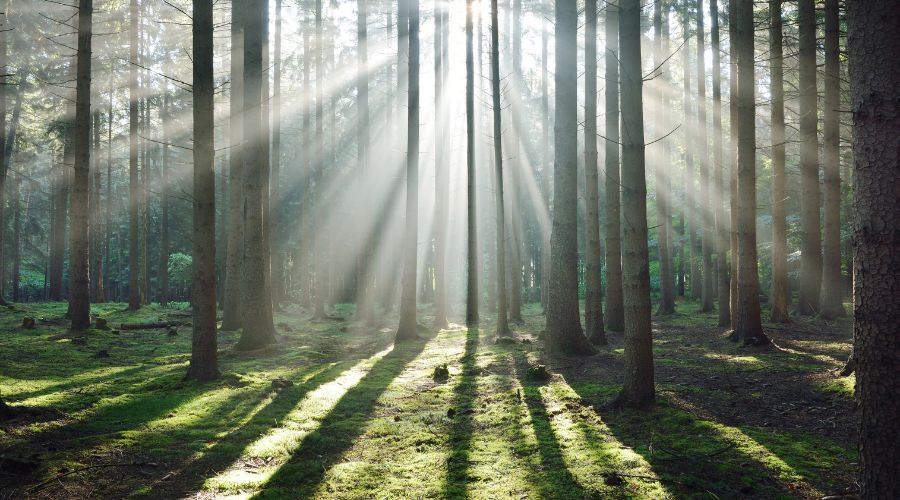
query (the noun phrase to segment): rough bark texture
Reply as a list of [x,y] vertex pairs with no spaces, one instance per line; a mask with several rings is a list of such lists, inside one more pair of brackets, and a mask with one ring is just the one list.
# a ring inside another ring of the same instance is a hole
[[75,124],[73,132],[74,172],[71,212],[69,288],[69,311],[72,330],[78,331],[90,328],[90,296],[88,218],[90,181],[91,81],[92,0],[79,0],[78,15],[78,26],[76,88],[76,107]]
[[467,6],[466,29],[466,112],[467,136],[467,255],[466,324],[470,326],[477,324],[479,320],[479,289],[478,285],[479,267],[477,237],[477,201],[476,178],[474,120],[475,107],[474,100],[474,79],[473,34],[472,5],[470,0]]
[[139,273],[140,269],[138,248],[139,236],[139,206],[140,190],[138,174],[138,127],[139,123],[138,108],[139,95],[137,58],[138,54],[138,0],[131,0],[129,12],[130,20],[130,62],[128,72],[129,100],[129,227],[128,250],[128,310],[138,310],[141,305],[139,282]]
[[223,331],[238,330],[241,326],[241,267],[243,259],[243,225],[242,164],[241,143],[242,139],[243,77],[243,25],[241,0],[232,0],[231,34],[230,101],[229,136],[228,203],[226,208],[228,225],[226,248],[226,265],[223,304],[223,315],[221,327]]
[[523,320],[521,311],[522,301],[522,287],[524,276],[522,257],[523,252],[522,225],[525,215],[520,198],[522,193],[521,182],[526,164],[522,138],[524,126],[521,119],[522,113],[515,113],[512,108],[521,106],[520,99],[522,95],[521,42],[521,0],[512,0],[511,18],[511,37],[507,37],[511,45],[512,73],[510,77],[513,91],[508,96],[512,104],[509,108],[511,149],[511,155],[514,160],[509,162],[508,176],[509,180],[508,190],[511,216],[509,222],[510,236],[509,255],[510,259],[509,274],[509,320],[517,324],[522,324]]
[[[285,278],[284,279],[285,263],[283,248],[283,233],[280,216],[282,209],[281,173],[282,153],[281,142],[282,120],[281,116],[282,98],[282,15],[282,0],[275,1],[274,37],[273,67],[272,89],[270,177],[268,184],[268,191],[266,227],[271,258],[268,275],[270,283],[269,292],[273,309],[281,311],[281,303],[284,298]],[[359,130],[365,130],[364,122],[360,122]]]
[[800,163],[801,185],[801,262],[798,312],[803,315],[815,314],[818,310],[818,304],[821,282],[822,264],[819,213],[820,204],[817,127],[816,38],[815,0],[798,0],[799,46],[799,101],[801,146]]
[[819,305],[821,318],[833,319],[847,315],[842,304],[843,290],[841,275],[840,197],[840,182],[839,117],[840,98],[839,9],[838,0],[825,0],[825,88],[824,113],[824,178],[823,187],[824,203],[823,260],[822,279]]
[[[669,176],[666,171],[671,154],[671,141],[663,141],[663,149],[662,160],[654,169],[655,175],[657,206],[657,227],[658,255],[660,274],[660,300],[656,314],[668,315],[675,313],[675,282],[672,267],[669,244],[671,229],[671,221],[669,203],[671,188]],[[663,16],[668,17],[668,6],[664,10],[663,0],[657,0],[654,5],[654,14],[653,19],[655,36],[654,43],[654,66],[662,69],[661,77],[667,86],[669,82],[668,69],[661,68],[668,51],[668,24],[663,28]],[[666,91],[661,91],[657,94],[661,105],[665,126],[669,126],[668,109],[668,96]],[[657,128],[657,134],[663,134],[669,132],[663,127]]]
[[495,192],[495,212],[497,264],[496,276],[497,300],[497,324],[496,331],[497,335],[508,335],[510,331],[508,325],[507,308],[505,226],[505,207],[503,183],[503,162],[501,132],[501,111],[498,12],[497,0],[491,0],[491,78],[494,146]]
[[854,241],[855,300],[854,309],[854,359],[856,366],[856,395],[858,400],[860,471],[859,475],[860,497],[866,499],[900,498],[900,398],[900,371],[900,339],[897,328],[900,319],[900,177],[900,65],[886,63],[885,56],[900,54],[900,0],[884,0],[877,2],[847,2],[848,39],[847,44],[853,125],[854,181],[853,221]]
[[771,109],[771,126],[773,182],[772,189],[773,202],[772,215],[772,277],[771,322],[786,323],[790,321],[789,312],[790,301],[787,268],[787,237],[786,214],[787,202],[785,162],[786,156],[784,109],[783,60],[782,0],[769,0],[770,18],[769,49]]
[[601,249],[599,222],[599,184],[597,138],[597,0],[586,0],[585,48],[585,116],[584,135],[585,145],[584,156],[586,217],[585,222],[585,284],[586,288],[585,307],[586,335],[594,344],[605,345],[607,341],[604,329],[602,303],[601,264]]
[[605,81],[606,86],[605,93],[605,189],[607,222],[606,227],[606,301],[605,327],[611,331],[620,332],[624,331],[624,318],[622,288],[621,245],[620,179],[619,128],[619,94],[618,51],[619,13],[618,0],[610,0],[606,6],[605,34],[606,38]]
[[416,303],[418,208],[419,107],[419,33],[420,29],[419,10],[419,0],[407,0],[409,11],[409,30],[408,34],[409,48],[408,72],[409,84],[408,95],[406,177],[406,215],[403,248],[403,268],[400,310],[400,322],[396,336],[396,342],[417,339]]
[[554,204],[551,241],[552,265],[547,316],[547,350],[552,353],[571,355],[583,355],[592,353],[593,349],[582,330],[578,299],[577,208],[577,56],[576,50],[577,12],[575,2],[557,2],[555,6],[556,60],[555,82],[556,86],[555,155],[554,182]]
[[697,109],[697,162],[699,169],[699,200],[698,207],[700,223],[698,228],[701,239],[702,269],[702,291],[701,295],[703,312],[710,312],[714,307],[714,289],[715,285],[712,256],[715,243],[714,222],[714,213],[710,201],[710,177],[708,135],[708,125],[706,107],[705,26],[704,21],[703,0],[697,0],[697,92],[698,96]]
[[623,280],[625,323],[624,354],[624,381],[619,403],[630,407],[644,408],[653,404],[655,398],[652,344],[647,215],[647,193],[645,177],[645,158],[641,60],[640,0],[622,0],[620,18],[620,63],[622,107],[622,190]]
[[729,180],[730,238],[731,259],[729,263],[730,271],[730,293],[731,325],[733,329],[736,322],[738,291],[738,212],[737,208],[738,192],[738,121],[737,39],[736,28],[737,22],[735,2],[728,2],[729,52],[730,77],[729,82],[729,128],[731,156],[731,164]]
[[[264,192],[267,188],[263,171],[268,169],[268,136],[264,134],[244,135],[242,150],[244,209],[244,253],[242,282],[243,328],[241,336],[235,348],[239,350],[254,350],[275,343],[271,304],[266,288],[269,257],[266,253],[264,224],[265,214]],[[244,93],[243,104],[244,130],[264,130],[263,120],[267,120],[262,103],[263,81],[268,76],[263,64],[263,50],[265,46],[268,4],[263,0],[247,0],[244,6]]]
[[762,330],[760,314],[756,235],[756,182],[755,105],[754,34],[753,7],[752,2],[739,2],[736,6],[737,25],[735,43],[737,47],[738,65],[738,196],[738,235],[739,243],[738,294],[733,339],[749,345],[761,345],[769,342]]
[[193,93],[193,115],[194,137],[192,261],[192,297],[193,331],[191,357],[186,378],[200,380],[211,380],[218,377],[216,331],[215,244],[214,95],[215,91],[213,67],[213,0],[193,0]]
[[717,278],[718,326],[726,327],[731,325],[730,286],[727,265],[728,239],[728,224],[726,220],[724,201],[725,186],[724,181],[724,153],[723,149],[721,76],[722,72],[718,1],[714,0],[710,2],[713,91],[713,151],[712,196],[714,216],[715,248],[716,253],[715,264],[715,271]]

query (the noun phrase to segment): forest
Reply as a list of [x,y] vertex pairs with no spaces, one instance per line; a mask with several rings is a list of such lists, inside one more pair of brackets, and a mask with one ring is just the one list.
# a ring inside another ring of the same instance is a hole
[[900,8],[896,0],[0,0],[0,498],[487,498],[900,499]]

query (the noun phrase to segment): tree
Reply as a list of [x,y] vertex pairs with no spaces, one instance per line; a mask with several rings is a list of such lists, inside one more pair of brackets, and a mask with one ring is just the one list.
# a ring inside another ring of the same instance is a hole
[[[699,147],[691,131],[685,130],[683,138],[684,142],[684,167],[683,174],[684,194],[683,209],[685,222],[682,227],[687,234],[683,241],[687,247],[683,254],[683,258],[686,262],[685,270],[689,277],[688,286],[690,293],[690,298],[696,300],[702,298],[702,277],[700,266],[702,249],[698,234],[698,221],[697,216],[698,210],[694,182],[694,150]],[[686,121],[695,114],[692,108],[691,72],[689,44],[690,40],[690,21],[689,2],[685,1],[682,8],[682,27],[683,41],[685,48],[683,52],[683,112]]]
[[[523,274],[522,256],[523,242],[521,236],[522,219],[524,214],[520,202],[521,191],[520,184],[526,163],[523,159],[525,155],[522,145],[522,131],[524,127],[521,117],[522,113],[515,113],[511,106],[509,114],[511,127],[510,134],[513,161],[507,162],[509,183],[508,190],[511,214],[515,214],[509,220],[510,237],[509,252],[509,289],[508,300],[510,321],[521,324],[523,320],[521,311]],[[506,13],[511,17],[511,24],[508,16],[506,25],[512,28],[508,38],[512,61],[511,85],[513,90],[509,95],[514,107],[519,106],[519,97],[523,92],[521,78],[522,4],[521,0],[512,0],[512,9]]]
[[712,189],[716,250],[715,269],[718,281],[717,288],[718,294],[718,326],[726,327],[731,325],[730,287],[727,263],[728,243],[728,225],[726,220],[724,204],[725,196],[724,171],[725,170],[723,144],[721,88],[721,71],[722,73],[720,38],[718,0],[711,0],[710,6],[712,58],[713,92],[713,132],[714,152]]
[[769,40],[770,56],[771,132],[773,148],[772,155],[773,180],[772,193],[773,198],[772,219],[772,277],[771,322],[786,323],[790,321],[789,310],[790,296],[787,269],[787,238],[786,215],[787,202],[785,165],[786,151],[784,109],[782,7],[782,0],[769,0],[770,16],[770,36]]
[[[282,207],[281,180],[282,146],[282,83],[282,0],[276,0],[275,7],[273,70],[272,110],[271,115],[271,151],[268,188],[268,207],[265,222],[268,236],[266,241],[270,247],[271,262],[268,272],[270,284],[268,288],[272,306],[277,310],[281,310],[281,303],[284,297],[284,282],[285,262],[283,248],[283,240],[280,215]],[[268,49],[263,56],[268,57]],[[361,126],[361,131],[366,128]],[[365,70],[361,74],[366,75]]]
[[841,261],[840,210],[840,178],[839,123],[840,89],[839,7],[838,0],[825,0],[825,90],[824,113],[824,180],[823,184],[824,204],[824,245],[822,277],[819,305],[821,318],[833,319],[847,315],[842,304]]
[[799,102],[801,146],[800,163],[801,185],[801,262],[798,312],[802,315],[813,315],[819,310],[818,301],[822,275],[822,265],[819,214],[820,204],[817,127],[816,39],[815,0],[798,0],[799,48]]
[[241,14],[240,0],[232,0],[231,35],[230,96],[229,139],[228,203],[226,208],[228,225],[226,248],[226,263],[223,305],[223,314],[221,328],[224,332],[240,329],[242,323],[241,314],[241,267],[243,259],[243,217],[242,174],[243,162],[241,152],[242,141],[243,75],[243,20]]
[[586,204],[585,237],[585,284],[586,288],[585,303],[586,334],[593,344],[607,345],[603,322],[601,272],[601,251],[599,223],[599,184],[597,138],[597,0],[586,0],[585,49],[585,153],[585,200]]
[[547,351],[571,356],[593,354],[593,349],[582,331],[578,299],[577,210],[577,97],[576,33],[578,21],[575,2],[557,2],[555,6],[556,60],[555,83],[556,87],[555,126],[554,208],[552,215],[551,256],[552,264],[547,319]]
[[[446,262],[449,208],[449,171],[445,157],[444,134],[447,125],[445,121],[443,109],[443,85],[450,64],[444,60],[449,42],[444,32],[449,22],[447,11],[442,0],[435,0],[435,152],[435,205],[434,272],[435,300],[435,317],[434,324],[437,329],[447,328],[449,324],[447,318],[447,303]],[[470,236],[476,228],[469,226]],[[467,65],[467,78],[470,73]],[[467,130],[467,136],[473,132]],[[478,214],[472,213],[472,219]],[[475,297],[477,303],[477,287]],[[467,44],[471,42],[467,39]]]
[[738,139],[738,235],[739,241],[738,270],[738,293],[732,338],[748,345],[761,345],[770,342],[762,330],[760,314],[756,240],[756,205],[755,102],[754,33],[753,2],[736,2],[735,42],[738,60],[737,129]]
[[879,2],[847,2],[847,45],[853,130],[853,248],[855,279],[854,284],[854,359],[856,363],[856,397],[858,402],[860,467],[858,479],[861,499],[897,498],[900,494],[900,425],[897,395],[900,391],[897,363],[898,342],[897,325],[900,321],[900,272],[900,240],[897,235],[900,224],[900,141],[900,115],[896,111],[900,96],[900,65],[886,64],[885,56],[900,54],[900,0],[886,0]]
[[496,332],[498,336],[510,335],[507,311],[506,264],[505,203],[504,198],[501,114],[500,74],[499,51],[499,31],[498,4],[497,0],[491,0],[491,79],[493,122],[495,183],[496,224],[497,266],[496,272],[497,304],[497,323]]
[[[6,140],[7,116],[7,82],[8,42],[7,36],[8,26],[8,14],[5,7],[0,14],[0,64],[0,207],[5,207],[5,192],[9,169],[9,164],[6,153],[7,145]],[[3,266],[0,264],[0,306],[7,305],[4,296]],[[3,252],[5,231],[0,230],[0,262],[5,262]],[[0,227],[4,227],[5,223],[2,209],[0,209]],[[0,399],[0,415],[5,407]]]
[[[665,171],[664,167],[671,156],[671,149],[669,141],[665,141],[663,145],[663,161],[655,168],[655,177],[657,196],[657,236],[659,256],[660,282],[660,301],[657,311],[657,315],[669,315],[675,313],[675,301],[674,278],[670,254],[671,222],[670,210],[671,182]],[[665,83],[669,84],[668,71],[661,69],[665,55],[668,50],[668,20],[664,31],[663,26],[664,11],[668,16],[668,6],[664,7],[664,0],[656,0],[654,4],[654,14],[653,18],[654,32],[654,65],[662,71],[662,77]],[[658,94],[665,118],[662,123],[669,123],[666,111],[668,98],[665,89]]]
[[466,109],[467,131],[467,278],[466,301],[466,324],[471,327],[479,322],[478,255],[477,232],[477,202],[475,157],[474,76],[472,4],[469,0],[467,4],[466,31]]
[[[264,134],[245,134],[242,145],[244,212],[244,253],[242,283],[243,328],[241,336],[235,348],[239,350],[255,350],[276,343],[270,296],[266,292],[269,257],[266,253],[264,221],[267,215],[264,193],[267,189],[264,172],[268,167],[268,135]],[[268,117],[263,111],[263,81],[269,78],[263,64],[263,53],[266,46],[268,18],[268,2],[264,0],[247,0],[244,5],[244,62],[243,131],[263,131]]]
[[708,128],[706,108],[706,92],[705,37],[703,0],[697,0],[697,91],[698,95],[697,112],[698,135],[697,146],[699,173],[699,203],[697,204],[699,211],[702,254],[702,312],[713,311],[715,279],[714,281],[712,255],[716,240],[714,229],[713,212],[710,207],[710,176],[708,142]]
[[71,237],[69,282],[70,286],[69,309],[72,330],[81,331],[90,327],[90,295],[88,221],[90,178],[91,87],[91,47],[93,6],[91,0],[79,0],[78,13],[78,27],[76,85],[76,106],[75,125],[73,130],[74,166],[74,178],[72,194],[71,221]]
[[213,0],[193,0],[193,84],[192,88],[193,102],[194,137],[192,263],[192,301],[193,329],[191,357],[186,378],[206,381],[218,378],[216,331],[217,321],[215,266],[215,198],[214,101],[215,87],[213,61]]
[[408,35],[409,47],[408,76],[409,80],[408,101],[407,151],[406,166],[406,216],[403,249],[403,268],[400,313],[400,320],[395,341],[400,342],[417,339],[416,305],[418,208],[419,107],[419,0],[406,0],[409,10],[409,28]]
[[141,300],[139,284],[139,256],[138,252],[139,232],[139,206],[140,190],[138,175],[138,128],[139,124],[138,107],[139,94],[137,66],[138,62],[138,5],[137,0],[131,0],[129,13],[130,19],[130,62],[128,72],[129,104],[129,216],[128,259],[128,310],[138,310],[141,306]]
[[652,343],[647,214],[646,204],[645,157],[641,60],[640,0],[621,0],[619,39],[622,111],[621,115],[622,147],[622,206],[624,213],[622,228],[623,242],[623,287],[625,320],[624,385],[617,402],[628,407],[645,408],[653,404],[655,397]]
[[606,301],[605,327],[611,331],[620,332],[624,330],[624,316],[622,290],[620,190],[619,149],[619,81],[618,67],[619,37],[619,13],[618,0],[611,0],[606,3],[605,33],[606,37],[605,77],[606,86],[605,91],[605,187],[607,224],[606,231]]

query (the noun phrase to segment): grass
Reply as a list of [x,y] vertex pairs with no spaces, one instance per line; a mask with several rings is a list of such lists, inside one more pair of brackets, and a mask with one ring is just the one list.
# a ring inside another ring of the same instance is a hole
[[[712,315],[692,316],[693,304],[679,304],[681,314],[655,323],[658,405],[648,413],[605,408],[621,387],[622,337],[612,333],[610,347],[584,360],[544,357],[536,340],[544,324],[538,306],[526,307],[524,324],[516,327],[517,343],[496,344],[490,317],[477,330],[455,326],[401,346],[392,346],[394,317],[379,328],[365,328],[352,322],[353,307],[341,305],[331,312],[340,320],[310,321],[308,311],[291,309],[277,316],[280,345],[269,352],[249,357],[232,351],[238,332],[219,333],[222,379],[209,385],[183,381],[190,350],[190,326],[169,337],[164,330],[89,331],[85,343],[65,331],[65,304],[20,305],[0,312],[0,389],[5,400],[18,407],[53,408],[59,412],[9,422],[0,432],[0,489],[47,498],[88,496],[166,498],[191,495],[248,498],[648,498],[819,497],[849,486],[856,451],[843,432],[849,421],[836,419],[831,436],[818,431],[802,415],[850,404],[847,381],[827,376],[850,339],[842,330],[818,342],[812,337],[783,338],[789,349],[751,350],[726,342]],[[150,306],[128,313],[122,304],[106,304],[93,309],[114,327],[123,322],[190,321],[182,304],[169,308]],[[33,462],[37,467],[28,474],[13,474],[2,468],[9,457]],[[44,318],[33,331],[18,328],[23,316]],[[527,376],[539,364],[550,368],[547,381]],[[435,368],[447,365],[448,379],[433,378]],[[291,387],[273,388],[273,379],[290,379]],[[80,471],[82,467],[101,464],[121,467]]]

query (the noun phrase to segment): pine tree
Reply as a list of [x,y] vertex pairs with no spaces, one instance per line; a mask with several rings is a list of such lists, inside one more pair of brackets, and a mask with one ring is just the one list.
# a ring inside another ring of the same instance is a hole
[[603,345],[607,343],[604,329],[602,303],[601,268],[601,256],[602,250],[600,242],[599,187],[597,134],[597,0],[586,0],[585,49],[585,124],[584,129],[585,139],[585,199],[586,205],[585,238],[585,283],[586,289],[585,304],[586,334],[593,344]]
[[772,251],[772,278],[771,321],[779,323],[790,322],[789,310],[790,296],[787,269],[787,237],[786,214],[787,202],[785,165],[786,161],[786,148],[784,110],[782,4],[783,0],[769,0],[770,16],[770,35],[769,39],[770,59],[771,128],[773,149],[772,154],[773,182],[772,190],[773,202],[772,216],[773,220]]

